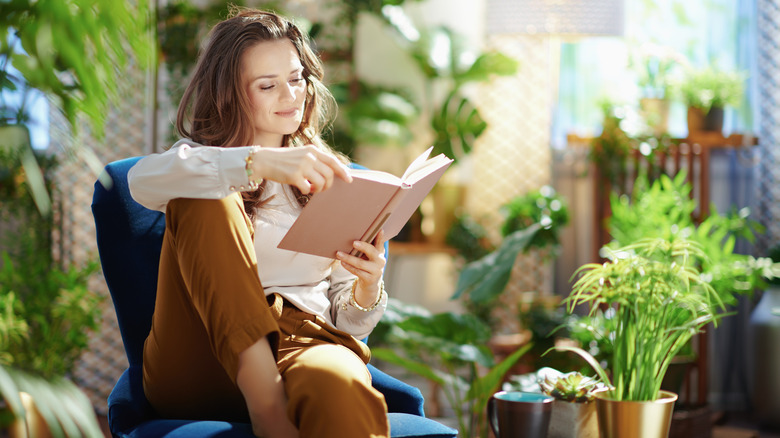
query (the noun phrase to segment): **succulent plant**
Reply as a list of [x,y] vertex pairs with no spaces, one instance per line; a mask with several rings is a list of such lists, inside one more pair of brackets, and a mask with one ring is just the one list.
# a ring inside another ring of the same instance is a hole
[[592,401],[596,392],[605,387],[598,379],[585,376],[578,372],[574,372],[555,377],[545,376],[538,382],[542,392],[555,398],[564,401],[582,403]]

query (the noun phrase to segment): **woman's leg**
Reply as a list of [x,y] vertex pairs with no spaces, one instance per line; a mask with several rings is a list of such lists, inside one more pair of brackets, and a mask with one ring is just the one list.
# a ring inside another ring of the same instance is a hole
[[278,342],[278,327],[271,313],[258,277],[253,241],[253,228],[243,209],[243,203],[237,194],[221,200],[178,199],[170,202],[166,214],[166,229],[161,256],[156,305],[151,331],[146,341],[144,351],[144,387],[148,399],[161,415],[173,418],[248,420],[245,402],[236,384],[239,354],[263,338],[267,338],[274,353]]
[[[285,304],[278,322],[282,336],[279,349],[279,368],[284,381],[288,402],[288,417],[298,427],[301,438],[376,438],[389,436],[389,428],[386,403],[382,394],[372,387],[370,374],[365,366],[371,356],[368,347],[351,336],[330,326],[321,318],[303,312],[289,304]],[[274,308],[280,307],[281,297],[277,296]]]
[[377,438],[389,436],[389,429],[386,404],[383,395],[371,386],[371,378],[364,362],[355,353],[341,345],[323,344],[301,349],[294,356],[292,363],[283,373],[288,400],[288,417],[298,426],[301,438],[344,438],[353,437]]

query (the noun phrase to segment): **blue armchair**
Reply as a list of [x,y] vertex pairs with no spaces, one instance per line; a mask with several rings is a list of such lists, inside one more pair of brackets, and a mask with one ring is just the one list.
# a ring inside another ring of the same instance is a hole
[[[233,423],[222,421],[198,421],[158,418],[143,394],[141,371],[143,344],[150,329],[155,300],[159,258],[165,223],[164,214],[146,209],[132,199],[127,188],[127,172],[140,157],[134,157],[110,163],[95,185],[92,208],[96,226],[97,243],[104,275],[113,301],[129,366],[120,377],[108,399],[108,420],[111,433],[118,438],[133,437],[156,438],[194,437],[247,438],[253,437],[249,423]],[[374,387],[384,394],[388,405],[391,437],[414,437],[449,438],[458,436],[456,431],[424,416],[422,395],[418,389],[402,382],[369,365]]]

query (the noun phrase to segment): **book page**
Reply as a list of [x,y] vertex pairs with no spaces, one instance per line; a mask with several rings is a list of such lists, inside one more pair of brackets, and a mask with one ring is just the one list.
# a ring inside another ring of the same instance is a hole
[[402,180],[406,181],[409,176],[420,168],[424,167],[433,148],[433,146],[431,146],[414,160],[407,168],[401,179]]
[[363,169],[350,169],[350,175],[354,178],[359,178],[388,184],[392,184],[397,186],[401,186],[402,180],[396,176],[389,173],[375,170]]
[[428,175],[445,166],[448,166],[453,161],[442,154],[439,154],[416,167],[412,172],[407,171],[403,180],[404,183],[408,185],[414,185],[423,179]]

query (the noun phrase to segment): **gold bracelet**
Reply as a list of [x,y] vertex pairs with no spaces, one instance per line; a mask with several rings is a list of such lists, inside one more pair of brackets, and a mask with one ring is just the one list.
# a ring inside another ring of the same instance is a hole
[[360,306],[356,301],[355,296],[355,292],[357,284],[357,280],[354,280],[352,288],[350,294],[350,298],[349,303],[354,307],[364,312],[368,312],[372,311],[378,307],[382,299],[384,293],[384,281],[380,279],[379,287],[380,289],[377,300],[369,307],[367,308]]
[[249,183],[248,185],[250,190],[256,190],[259,186],[259,181],[252,179],[254,172],[252,167],[253,161],[253,157],[255,153],[259,148],[258,146],[254,146],[250,148],[250,149],[245,159],[245,169],[246,173]]

